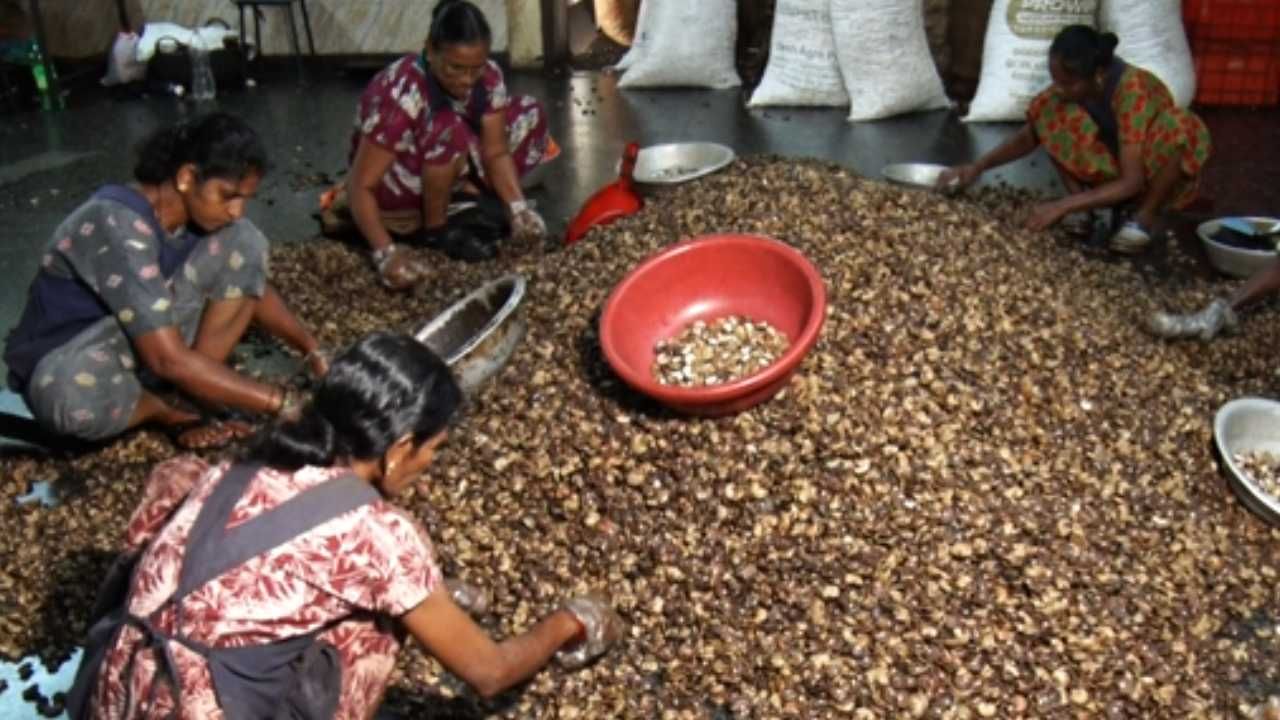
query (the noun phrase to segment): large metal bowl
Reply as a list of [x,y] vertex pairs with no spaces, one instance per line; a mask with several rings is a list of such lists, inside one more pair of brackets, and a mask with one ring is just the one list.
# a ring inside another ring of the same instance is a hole
[[[1197,233],[1202,242],[1211,264],[1217,269],[1225,274],[1241,278],[1247,278],[1274,262],[1277,256],[1275,250],[1254,250],[1235,247],[1213,239],[1223,225],[1219,218],[1201,223],[1197,228]],[[1275,218],[1254,216],[1241,218],[1253,224],[1261,230],[1265,230],[1280,221]]]
[[639,152],[632,179],[643,189],[649,188],[658,189],[680,184],[713,173],[726,167],[737,158],[732,148],[721,144],[708,142],[685,142],[655,145],[642,148]]
[[1258,451],[1280,455],[1280,402],[1256,397],[1243,397],[1228,402],[1219,409],[1214,419],[1214,441],[1227,473],[1229,483],[1236,494],[1247,507],[1272,525],[1280,526],[1280,500],[1266,493],[1235,461],[1235,455]]
[[526,281],[521,275],[509,275],[488,283],[464,297],[423,326],[414,337],[435,352],[450,366],[465,394],[472,395],[506,364],[526,333],[526,323],[518,311],[525,295]]
[[884,178],[892,182],[908,186],[933,190],[938,189],[937,182],[941,173],[949,167],[945,165],[926,163],[896,163],[887,165],[882,168],[882,174]]

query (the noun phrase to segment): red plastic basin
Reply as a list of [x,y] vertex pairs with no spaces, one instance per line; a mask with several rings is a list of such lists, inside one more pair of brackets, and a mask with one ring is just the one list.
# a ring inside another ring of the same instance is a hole
[[[643,261],[618,284],[607,299],[600,320],[600,340],[607,362],[629,386],[681,412],[714,416],[738,412],[770,398],[783,387],[817,339],[825,317],[826,295],[823,280],[811,263],[793,247],[765,237],[745,235],[709,235],[678,243]],[[778,361],[755,374],[728,383],[694,388],[662,385],[651,377],[656,342],[672,337],[697,320],[712,320],[729,315],[740,315],[768,323],[789,337],[790,347]]]

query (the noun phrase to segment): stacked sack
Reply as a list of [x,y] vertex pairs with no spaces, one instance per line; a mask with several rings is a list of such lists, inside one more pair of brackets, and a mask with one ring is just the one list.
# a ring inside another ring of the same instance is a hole
[[[849,121],[873,120],[906,113],[947,107],[949,103],[926,37],[922,0],[776,0],[768,64],[748,106],[849,106]],[[1050,84],[1047,56],[1053,37],[1068,24],[1085,24],[1118,34],[1118,55],[1128,62],[1151,71],[1167,85],[1180,106],[1191,102],[1195,88],[1194,68],[1182,23],[1179,0],[995,0],[987,24],[979,85],[964,121],[1022,121],[1029,101]],[[620,88],[685,86],[723,89],[742,84],[734,65],[737,24],[736,3],[732,0],[645,0],[641,3],[633,45],[615,68],[623,72]]]
[[872,120],[909,112],[947,107],[948,103],[939,74],[931,56],[925,32],[922,0],[777,0],[768,64],[761,82],[750,99],[749,106],[850,106],[850,121]]
[[[750,99],[749,106],[850,106],[850,120],[869,120],[907,112],[945,107],[948,103],[925,37],[922,0],[777,0],[769,59],[762,81]],[[623,72],[619,88],[687,86],[721,89],[742,84],[734,65],[737,25],[736,4],[731,0],[645,0],[641,3],[633,45],[614,68]]]
[[735,0],[645,0],[641,3],[632,47],[614,68],[624,72],[618,86],[623,88],[676,87],[699,87],[722,89],[742,85],[735,67],[735,45],[737,37],[737,8]]

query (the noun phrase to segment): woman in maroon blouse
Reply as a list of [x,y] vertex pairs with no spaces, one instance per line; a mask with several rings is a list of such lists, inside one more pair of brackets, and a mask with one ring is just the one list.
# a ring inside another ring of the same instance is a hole
[[493,234],[476,231],[477,224],[461,222],[454,212],[467,203],[451,203],[461,191],[491,210],[487,214],[495,234],[509,233],[518,240],[533,240],[545,236],[546,224],[524,199],[520,178],[559,153],[548,132],[542,104],[528,96],[509,96],[500,67],[489,58],[491,31],[481,11],[468,0],[445,0],[436,6],[424,52],[400,58],[373,78],[360,98],[352,142],[351,167],[345,186],[339,189],[322,217],[329,230],[347,214],[371,248],[374,264],[387,288],[406,289],[420,280],[425,270],[396,244],[396,238],[418,240],[455,258],[472,261],[491,258],[497,253]]

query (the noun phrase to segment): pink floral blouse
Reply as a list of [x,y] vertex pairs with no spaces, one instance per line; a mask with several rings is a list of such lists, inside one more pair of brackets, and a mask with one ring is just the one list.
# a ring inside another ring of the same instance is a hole
[[421,176],[424,167],[450,164],[476,142],[482,116],[507,110],[510,99],[501,69],[490,59],[469,100],[464,103],[447,95],[422,62],[420,54],[405,55],[377,74],[370,82],[360,97],[351,147],[352,159],[361,137],[394,153],[395,159],[375,194],[379,208],[385,211],[420,209],[423,195]]
[[[213,647],[233,647],[266,642],[303,634],[359,610],[372,611],[382,618],[398,617],[419,604],[443,582],[431,542],[419,524],[401,510],[382,500],[346,513],[273,550],[251,560],[191,593],[183,602],[184,634]],[[210,466],[195,456],[181,456],[158,465],[150,475],[143,500],[128,524],[125,541],[132,550],[150,543],[139,562],[130,602],[130,611],[145,618],[176,590],[188,534],[205,500],[229,465]],[[337,647],[343,662],[343,681],[338,717],[344,720],[369,717],[385,686],[400,648],[398,639],[384,623],[365,619],[344,621],[319,637]],[[175,702],[166,682],[156,680],[157,663],[151,650],[134,653],[143,635],[127,626],[109,653],[94,694],[95,719],[165,717]],[[263,469],[253,480],[231,514],[231,528],[342,472],[339,468],[306,467],[292,473]],[[205,661],[177,642],[170,644],[182,683],[180,718],[222,719]],[[175,632],[172,607],[159,613],[159,629]],[[125,674],[132,656],[133,669]]]

